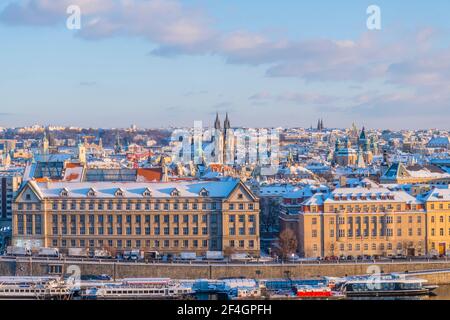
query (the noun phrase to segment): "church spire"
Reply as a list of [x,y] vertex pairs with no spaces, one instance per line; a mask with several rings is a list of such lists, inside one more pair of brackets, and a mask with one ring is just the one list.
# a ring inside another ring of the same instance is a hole
[[228,113],[226,113],[226,117],[224,123],[224,129],[230,129],[231,127],[230,122],[228,117]]
[[216,113],[216,118],[214,126],[215,129],[220,130],[221,128],[219,117],[218,113]]

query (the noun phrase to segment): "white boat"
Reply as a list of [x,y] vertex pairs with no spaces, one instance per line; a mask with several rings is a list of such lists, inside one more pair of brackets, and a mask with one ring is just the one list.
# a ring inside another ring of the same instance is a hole
[[100,286],[83,289],[79,296],[85,299],[176,299],[187,298],[193,294],[192,286],[181,282],[177,282],[166,278],[162,279],[124,279],[119,282],[106,283]]
[[27,299],[50,300],[69,300],[73,294],[72,288],[58,278],[48,277],[0,277],[0,300],[11,299]]

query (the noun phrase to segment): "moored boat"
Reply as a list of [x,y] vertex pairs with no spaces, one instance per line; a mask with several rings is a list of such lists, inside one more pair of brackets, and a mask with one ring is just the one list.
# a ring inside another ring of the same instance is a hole
[[402,277],[397,275],[375,275],[377,276],[372,276],[349,279],[340,284],[340,290],[348,297],[376,297],[399,296],[412,296],[429,295],[438,286],[427,286],[423,284],[427,282],[427,280]]
[[191,285],[165,278],[163,279],[125,279],[119,282],[105,283],[99,286],[93,287],[88,287],[81,290],[80,297],[84,299],[165,299],[186,299],[190,298],[193,292]]
[[71,287],[63,281],[59,280],[58,278],[48,277],[0,277],[0,300],[10,299],[19,300],[17,299],[40,300],[69,300],[73,295],[73,291]]

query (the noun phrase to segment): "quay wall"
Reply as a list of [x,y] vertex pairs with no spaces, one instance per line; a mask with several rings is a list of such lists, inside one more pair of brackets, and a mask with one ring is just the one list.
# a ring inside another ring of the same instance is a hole
[[267,278],[308,278],[320,276],[332,276],[361,275],[374,272],[374,266],[380,269],[375,269],[385,273],[399,272],[397,273],[425,271],[434,270],[429,273],[417,274],[434,284],[450,284],[450,261],[422,262],[377,262],[372,264],[368,263],[302,264],[185,264],[175,263],[171,264],[153,263],[128,263],[81,261],[33,260],[19,258],[15,260],[0,260],[0,275],[9,276],[41,276],[61,273],[70,273],[74,266],[78,267],[81,275],[96,275],[107,274],[117,279],[129,277],[167,277],[175,279],[215,279],[227,277]]

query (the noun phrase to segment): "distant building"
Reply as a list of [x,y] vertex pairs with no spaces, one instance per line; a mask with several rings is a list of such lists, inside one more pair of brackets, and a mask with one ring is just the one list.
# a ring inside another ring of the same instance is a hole
[[426,183],[430,183],[446,185],[450,185],[450,174],[441,168],[435,165],[411,165],[407,166],[399,162],[395,162],[388,168],[380,178],[380,182],[384,184],[403,184]]
[[439,149],[443,149],[441,150],[446,151],[450,149],[450,142],[449,137],[436,137],[436,136],[431,138],[427,145],[428,148]]
[[349,139],[346,139],[344,143],[342,143],[338,138],[336,141],[334,156],[334,160],[335,164],[342,166],[355,166],[357,163],[358,158],[358,154],[356,150],[351,147],[351,143]]
[[[13,212],[13,202],[17,192],[19,190],[22,180],[22,173],[18,171],[0,171],[0,228],[4,230],[10,228],[11,228],[11,224]],[[11,230],[7,231],[0,231],[0,248],[3,248],[10,243],[11,239]]]

